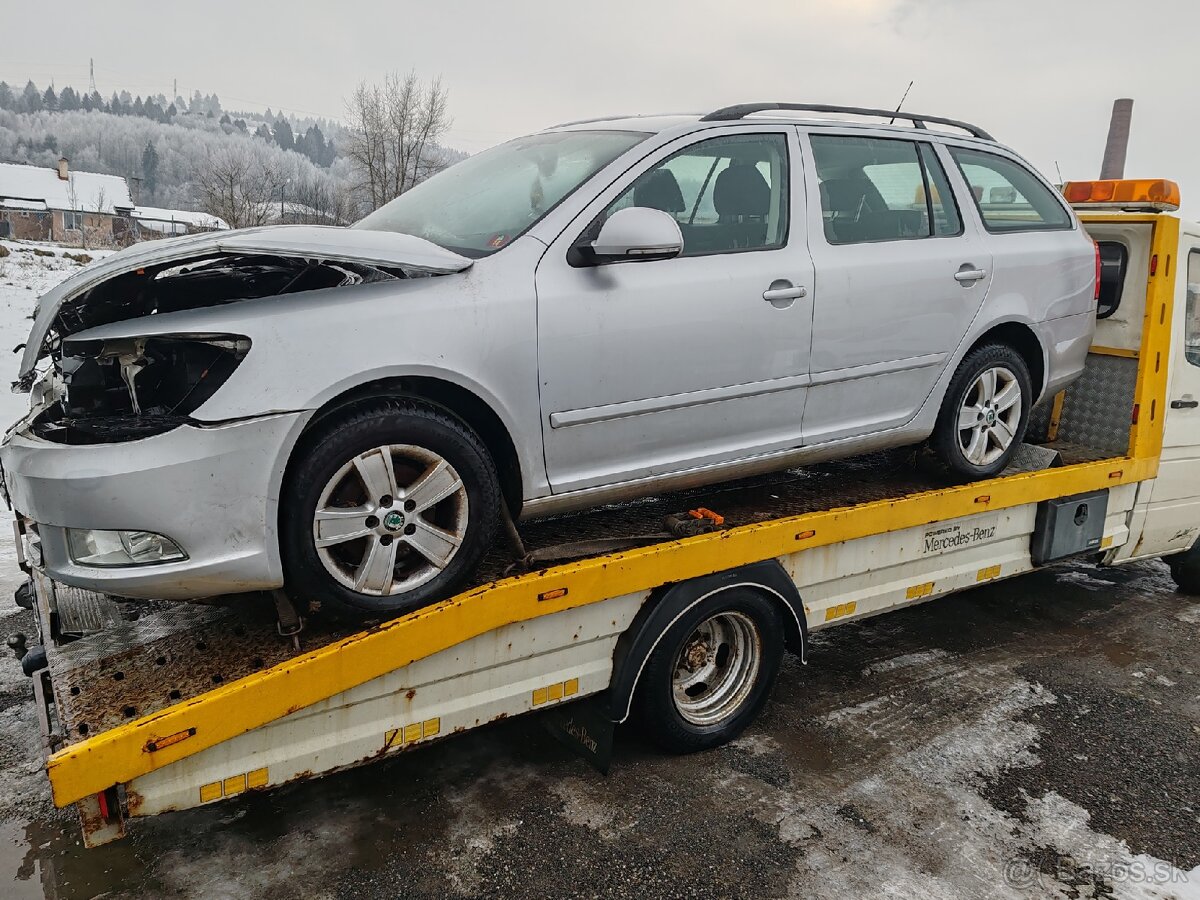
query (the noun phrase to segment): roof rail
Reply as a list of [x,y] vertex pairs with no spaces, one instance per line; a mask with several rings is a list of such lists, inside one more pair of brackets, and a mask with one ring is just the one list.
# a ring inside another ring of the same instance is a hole
[[897,118],[911,121],[916,128],[925,129],[928,123],[944,125],[964,130],[975,137],[985,140],[995,141],[991,135],[977,126],[957,120],[934,116],[912,114],[899,111],[821,104],[769,102],[759,102],[733,105],[719,109],[702,117],[701,121],[727,121],[740,120],[753,113],[776,110],[850,114],[883,117],[893,119]]

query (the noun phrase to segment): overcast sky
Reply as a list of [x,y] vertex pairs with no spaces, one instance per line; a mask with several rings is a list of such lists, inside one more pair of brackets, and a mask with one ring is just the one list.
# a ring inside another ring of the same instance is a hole
[[87,87],[89,57],[95,59],[97,88],[107,97],[114,89],[169,94],[176,78],[180,94],[217,92],[226,108],[273,109],[338,118],[355,83],[414,68],[424,77],[442,76],[455,122],[446,142],[471,153],[513,136],[566,120],[613,113],[699,111],[748,100],[796,100],[891,108],[914,78],[906,109],[974,121],[1028,157],[1053,180],[1097,177],[1112,99],[1126,95],[1136,100],[1127,176],[1172,177],[1183,184],[1185,211],[1200,216],[1200,45],[1200,0],[640,0],[376,2],[369,0],[292,4],[216,0],[187,4],[117,0],[38,7],[25,0],[0,0],[0,80]]

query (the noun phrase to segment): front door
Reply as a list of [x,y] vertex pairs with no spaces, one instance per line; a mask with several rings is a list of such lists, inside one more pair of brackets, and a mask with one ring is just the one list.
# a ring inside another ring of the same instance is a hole
[[821,197],[809,210],[810,243],[817,274],[813,324],[812,381],[804,421],[805,444],[816,444],[900,427],[916,416],[981,306],[992,279],[992,258],[975,217],[959,207],[947,176],[947,162],[931,142],[820,132],[808,134],[811,149],[805,165],[811,195]]
[[[813,269],[805,241],[803,186],[791,170],[798,152],[795,134],[784,125],[760,130],[714,129],[699,140],[695,134],[657,151],[603,192],[548,249],[537,270],[539,368],[545,456],[551,487],[556,494],[682,471],[799,444],[808,375]],[[575,267],[568,260],[571,245],[593,239],[607,214],[630,205],[654,207],[675,217],[685,238],[682,256],[667,260]]]
[[1133,558],[1151,557],[1186,549],[1195,543],[1200,532],[1200,240],[1184,238],[1195,242],[1189,250],[1186,243],[1182,249],[1187,252],[1186,279],[1186,301],[1183,309],[1176,309],[1173,317],[1171,366],[1159,473],[1150,488],[1150,499],[1142,534]]

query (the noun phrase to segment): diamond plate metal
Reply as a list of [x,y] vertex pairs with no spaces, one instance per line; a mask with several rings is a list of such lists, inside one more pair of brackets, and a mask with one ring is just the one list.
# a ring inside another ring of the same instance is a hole
[[1138,368],[1138,359],[1092,354],[1081,377],[1068,388],[1062,412],[1057,439],[1067,442],[1119,454],[1128,450]]

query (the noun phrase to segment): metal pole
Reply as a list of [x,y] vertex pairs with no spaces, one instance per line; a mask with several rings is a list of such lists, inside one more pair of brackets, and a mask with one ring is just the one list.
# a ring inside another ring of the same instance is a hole
[[1128,98],[1122,98],[1114,101],[1100,175],[1100,179],[1119,179],[1124,177],[1131,123],[1133,100]]

